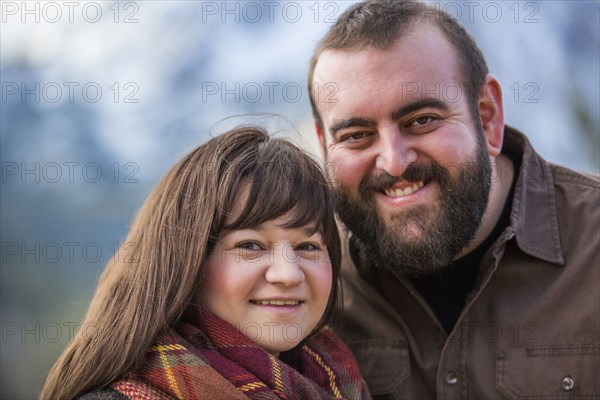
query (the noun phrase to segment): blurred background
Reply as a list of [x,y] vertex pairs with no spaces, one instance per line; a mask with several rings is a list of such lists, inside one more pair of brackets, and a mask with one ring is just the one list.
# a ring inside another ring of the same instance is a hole
[[[116,252],[136,211],[154,184],[183,154],[246,117],[222,121],[227,116],[248,113],[278,113],[281,117],[258,116],[251,119],[265,122],[317,154],[306,85],[308,61],[316,44],[336,17],[353,2],[339,1],[152,1],[1,1],[0,49],[1,219],[1,399],[35,399],[50,367],[77,330],[103,267],[110,257],[125,256]],[[432,2],[458,19],[475,37],[486,56],[491,70],[503,85],[506,122],[526,132],[536,149],[549,160],[586,172],[600,173],[600,6],[598,1],[522,1]]]

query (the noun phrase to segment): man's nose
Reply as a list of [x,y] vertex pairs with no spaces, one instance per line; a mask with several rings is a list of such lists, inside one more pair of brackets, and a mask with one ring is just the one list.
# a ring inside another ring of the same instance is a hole
[[387,172],[390,176],[398,177],[402,175],[407,167],[417,159],[417,154],[410,139],[405,137],[397,126],[381,129],[379,133],[380,137],[378,145],[375,167],[379,170]]
[[299,263],[301,258],[292,251],[287,252],[283,251],[282,254],[276,254],[270,262],[265,274],[265,278],[269,283],[276,284],[281,284],[285,286],[293,286],[297,285],[305,280],[305,276]]

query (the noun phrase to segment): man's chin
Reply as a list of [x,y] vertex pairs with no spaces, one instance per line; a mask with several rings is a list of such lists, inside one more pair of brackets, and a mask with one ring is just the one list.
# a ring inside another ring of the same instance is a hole
[[403,224],[401,232],[396,226],[393,231],[388,229],[388,234],[390,238],[392,238],[398,247],[419,247],[423,239],[423,231],[422,227],[414,222],[408,222]]

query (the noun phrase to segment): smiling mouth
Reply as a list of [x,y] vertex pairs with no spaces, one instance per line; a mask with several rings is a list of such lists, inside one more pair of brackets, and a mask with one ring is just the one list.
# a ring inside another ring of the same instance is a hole
[[424,181],[419,181],[409,186],[403,187],[405,188],[393,187],[389,188],[382,191],[386,196],[394,198],[399,198],[407,196],[417,191],[425,185]]
[[257,305],[266,305],[285,306],[292,306],[301,304],[304,301],[292,300],[251,300],[250,302]]

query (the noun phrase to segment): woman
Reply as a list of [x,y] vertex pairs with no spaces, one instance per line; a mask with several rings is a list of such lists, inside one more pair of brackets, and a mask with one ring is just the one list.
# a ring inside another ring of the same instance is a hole
[[318,166],[311,158],[285,140],[272,138],[260,128],[243,127],[215,138],[188,154],[162,179],[141,208],[122,248],[131,253],[108,262],[80,331],[51,370],[41,394],[42,399],[161,399],[270,399],[369,398],[351,353],[325,325],[336,304],[340,262],[340,247],[327,180]]

